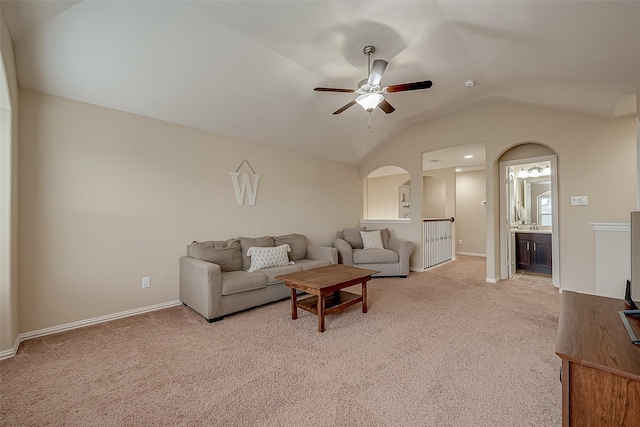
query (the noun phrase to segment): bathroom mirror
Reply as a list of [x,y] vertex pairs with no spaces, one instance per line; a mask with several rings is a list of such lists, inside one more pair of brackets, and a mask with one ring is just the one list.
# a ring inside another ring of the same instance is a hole
[[550,170],[546,170],[547,164],[541,163],[538,168],[542,171],[546,171],[537,176],[531,176],[529,171],[539,165],[519,165],[513,167],[513,178],[512,217],[515,222],[524,225],[530,225],[534,224],[544,227],[552,227],[552,199]]

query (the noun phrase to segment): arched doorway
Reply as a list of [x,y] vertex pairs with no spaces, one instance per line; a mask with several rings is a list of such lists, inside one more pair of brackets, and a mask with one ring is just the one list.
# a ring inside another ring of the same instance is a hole
[[554,286],[560,287],[559,279],[560,275],[558,225],[558,188],[557,184],[558,168],[557,156],[553,150],[539,143],[524,143],[519,144],[504,152],[498,160],[500,173],[500,261],[501,279],[511,278],[516,272],[521,270],[550,275]]

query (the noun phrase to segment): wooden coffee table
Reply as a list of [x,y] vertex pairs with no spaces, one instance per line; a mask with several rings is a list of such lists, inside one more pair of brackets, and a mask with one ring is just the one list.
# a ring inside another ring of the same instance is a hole
[[[292,319],[297,319],[297,309],[300,308],[318,315],[318,332],[325,332],[325,324],[324,319],[325,315],[337,312],[362,301],[362,312],[367,313],[366,283],[370,280],[372,275],[380,271],[364,269],[337,264],[288,274],[276,276],[276,278],[284,281],[286,285],[291,288],[291,305]],[[362,287],[362,296],[345,291],[341,289],[360,283]],[[299,301],[297,299],[297,289],[313,295]]]

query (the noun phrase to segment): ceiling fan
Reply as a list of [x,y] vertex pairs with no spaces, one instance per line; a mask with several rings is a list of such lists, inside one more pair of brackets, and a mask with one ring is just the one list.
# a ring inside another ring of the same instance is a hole
[[380,83],[388,62],[380,59],[375,60],[371,66],[371,56],[375,51],[375,46],[364,46],[363,53],[368,57],[368,78],[359,82],[357,89],[345,89],[318,87],[314,88],[315,91],[328,92],[357,93],[358,97],[333,113],[334,115],[339,114],[357,103],[370,113],[378,107],[387,114],[392,113],[396,109],[384,99],[384,94],[398,92],[424,89],[428,89],[432,87],[432,82],[428,80],[418,82],[399,84],[381,88]]

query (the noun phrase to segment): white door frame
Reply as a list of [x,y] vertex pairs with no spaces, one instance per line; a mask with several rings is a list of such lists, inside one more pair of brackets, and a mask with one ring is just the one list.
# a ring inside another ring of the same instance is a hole
[[505,185],[507,182],[506,170],[508,166],[514,166],[522,164],[535,163],[539,163],[549,161],[551,169],[552,213],[553,217],[552,226],[552,282],[555,287],[561,289],[560,278],[559,233],[559,203],[557,179],[558,174],[557,163],[557,154],[536,157],[505,161],[499,162],[500,176],[500,251],[500,265],[501,279],[508,279],[509,240],[511,237],[511,227],[508,214],[509,210],[508,201],[506,197]]

